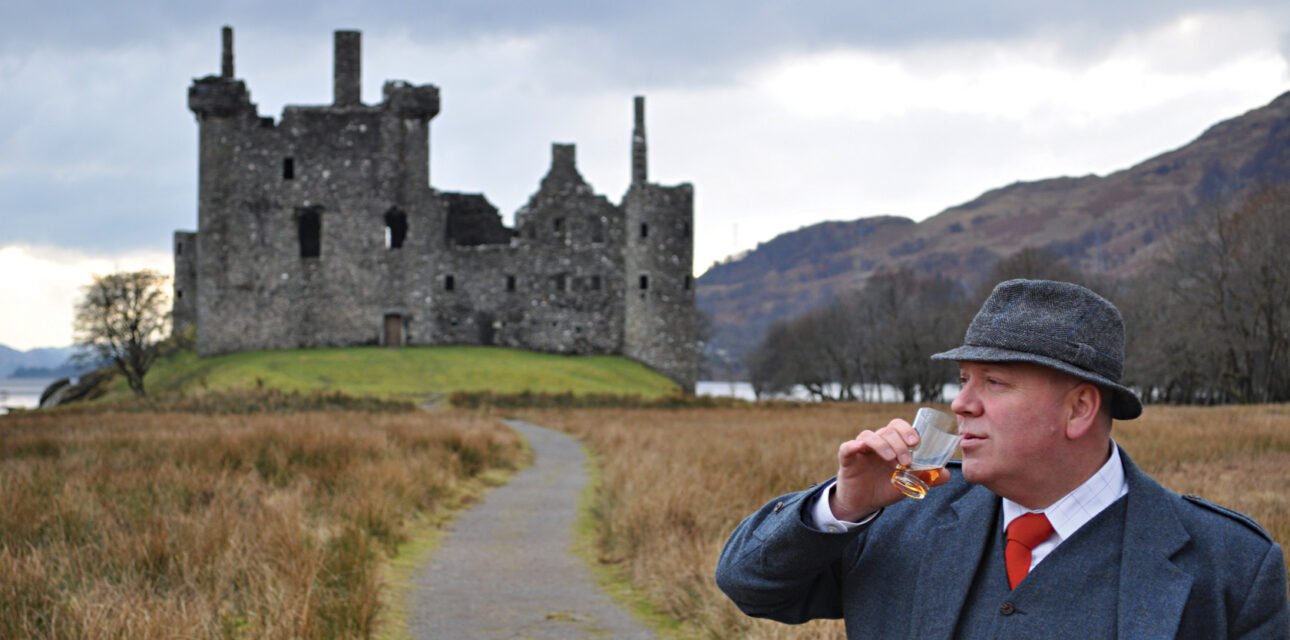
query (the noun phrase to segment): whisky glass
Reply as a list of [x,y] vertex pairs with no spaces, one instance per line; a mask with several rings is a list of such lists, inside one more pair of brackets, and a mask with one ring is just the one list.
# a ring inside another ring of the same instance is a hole
[[918,410],[912,426],[919,435],[919,444],[910,451],[911,461],[909,465],[898,465],[890,480],[905,496],[921,500],[926,495],[929,485],[934,482],[942,475],[949,472],[943,467],[957,447],[961,438],[957,420],[954,416],[931,408],[924,407]]

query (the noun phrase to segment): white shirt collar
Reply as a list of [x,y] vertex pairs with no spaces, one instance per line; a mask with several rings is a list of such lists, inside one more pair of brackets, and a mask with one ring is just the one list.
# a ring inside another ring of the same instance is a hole
[[[1099,513],[1126,494],[1128,490],[1118,446],[1112,440],[1110,458],[1089,479],[1047,508],[1035,511],[1045,513],[1057,534],[1035,549],[1032,555],[1032,564],[1036,564],[1063,540],[1067,539]],[[1031,510],[1003,497],[1002,503],[1004,529],[1015,518]]]

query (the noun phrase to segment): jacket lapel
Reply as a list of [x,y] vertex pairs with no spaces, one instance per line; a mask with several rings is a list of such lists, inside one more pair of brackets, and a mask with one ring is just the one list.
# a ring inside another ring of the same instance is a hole
[[1138,469],[1121,448],[1128,489],[1120,577],[1117,626],[1119,637],[1146,640],[1175,638],[1192,583],[1192,577],[1172,563],[1171,557],[1190,541],[1190,536],[1177,518],[1171,493]]
[[919,569],[914,596],[913,612],[916,623],[914,637],[930,640],[951,638],[975,576],[989,533],[994,529],[993,520],[998,517],[999,498],[982,487],[973,487],[954,502],[926,532],[927,553]]

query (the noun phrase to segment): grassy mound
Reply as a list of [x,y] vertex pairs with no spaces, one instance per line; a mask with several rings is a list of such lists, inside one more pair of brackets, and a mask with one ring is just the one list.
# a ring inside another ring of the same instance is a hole
[[[677,393],[677,384],[633,360],[615,356],[565,356],[494,347],[447,346],[392,349],[365,347],[245,352],[198,359],[191,351],[179,351],[156,363],[144,381],[149,394],[192,396],[240,389],[265,388],[289,392],[339,392],[347,395],[416,402],[464,391],[509,394],[526,392],[551,393],[635,395],[644,398],[660,398]],[[120,380],[105,399],[123,399],[131,394]]]

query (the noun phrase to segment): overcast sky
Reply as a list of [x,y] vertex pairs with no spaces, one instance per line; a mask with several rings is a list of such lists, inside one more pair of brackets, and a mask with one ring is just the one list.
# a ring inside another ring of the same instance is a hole
[[617,203],[628,186],[632,96],[646,95],[650,180],[695,185],[695,270],[806,224],[887,214],[922,219],[1013,181],[1114,171],[1187,143],[1211,124],[1265,104],[1290,87],[1290,2],[1127,0],[1073,3],[927,1],[915,3],[836,1],[609,2],[490,1],[366,3],[334,2],[132,2],[107,10],[108,2],[0,2],[0,343],[21,349],[71,344],[71,308],[92,274],[149,267],[170,273],[172,232],[196,229],[196,124],[185,103],[191,79],[220,72],[220,26],[235,27],[236,76],[245,80],[262,116],[280,117],[284,104],[328,104],[332,98],[332,31],[361,29],[363,101],[377,104],[384,79],[439,86],[443,108],[431,126],[431,184],[440,190],[482,192],[501,210],[508,225],[546,172],[552,142],[576,142],[579,169],[595,189]]

